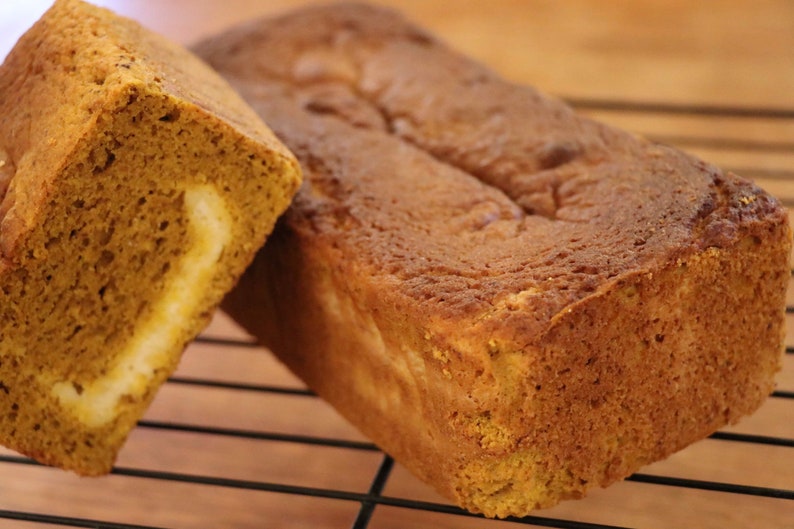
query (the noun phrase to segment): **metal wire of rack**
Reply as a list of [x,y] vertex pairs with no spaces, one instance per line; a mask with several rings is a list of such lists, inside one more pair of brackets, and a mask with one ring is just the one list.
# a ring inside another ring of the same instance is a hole
[[[0,526],[5,527],[79,527],[100,529],[173,529],[180,527],[351,527],[355,529],[399,527],[480,527],[495,524],[573,529],[639,529],[680,526],[681,514],[667,516],[676,509],[698,509],[698,501],[715,519],[715,527],[741,527],[746,522],[719,515],[754,503],[750,513],[767,513],[756,527],[794,528],[794,467],[786,461],[794,460],[794,341],[788,340],[781,385],[769,399],[766,424],[773,427],[756,429],[757,421],[743,427],[723,429],[697,445],[703,453],[717,453],[701,474],[689,472],[702,459],[698,453],[686,460],[687,465],[647,469],[614,486],[621,490],[521,518],[493,522],[468,513],[427,492],[395,462],[353,431],[315,396],[287,374],[269,374],[280,369],[263,350],[239,333],[216,337],[213,327],[186,352],[186,366],[170,379],[130,441],[132,456],[123,455],[109,477],[85,480],[45,467],[10,452],[0,452]],[[697,106],[598,100],[570,100],[580,111],[618,122],[629,114],[634,128],[655,140],[698,151],[729,154],[725,167],[755,179],[781,197],[786,207],[794,207],[794,165],[787,164],[787,157],[794,159],[794,142],[718,138],[696,134],[672,135],[642,129],[658,115],[695,121],[732,120],[794,125],[794,109]],[[721,478],[721,450],[743,461],[745,479]],[[779,477],[772,483],[761,483],[745,470],[760,464]],[[139,513],[123,519],[114,514],[131,502]],[[742,151],[742,166],[731,167],[730,153]],[[771,155],[775,163],[752,164],[753,157]],[[627,517],[618,512],[623,508],[652,515]],[[306,468],[312,468],[312,478],[292,479]],[[646,486],[654,487],[640,502],[633,499]],[[794,298],[790,298],[787,313],[794,317]],[[196,369],[189,367],[193,357],[201,359]],[[256,465],[263,460],[271,465],[263,469]],[[164,505],[156,501],[163,495],[169,497]],[[296,507],[283,507],[295,499]]]

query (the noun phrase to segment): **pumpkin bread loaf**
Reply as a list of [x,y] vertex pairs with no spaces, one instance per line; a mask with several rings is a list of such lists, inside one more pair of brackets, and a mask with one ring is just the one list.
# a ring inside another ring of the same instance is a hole
[[189,52],[112,13],[75,0],[60,0],[22,37],[0,69],[0,387],[0,443],[40,461],[90,475],[108,472],[120,447],[160,385],[174,369],[186,344],[205,326],[218,303],[244,270],[299,186],[300,174],[296,161],[255,114],[219,76]]
[[400,463],[463,507],[492,516],[522,515],[619,480],[755,410],[773,389],[773,377],[780,365],[790,238],[787,216],[778,202],[755,185],[688,155],[576,115],[568,106],[529,88],[508,83],[390,11],[362,5],[321,6],[245,25],[199,44],[194,50],[228,79],[299,157],[307,180],[262,252],[223,306],[317,392]]

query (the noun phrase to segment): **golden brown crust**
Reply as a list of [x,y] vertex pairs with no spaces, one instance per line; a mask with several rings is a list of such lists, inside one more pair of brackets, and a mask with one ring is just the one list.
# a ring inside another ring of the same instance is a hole
[[504,81],[388,11],[358,4],[311,9],[248,25],[197,46],[199,54],[226,76],[299,157],[309,178],[276,232],[224,306],[314,389],[405,466],[466,508],[493,516],[520,515],[619,479],[755,409],[770,391],[779,362],[790,235],[785,213],[776,201],[754,185],[685,154],[577,116],[562,103]]
[[0,255],[0,442],[44,462],[92,475],[107,472],[128,433],[177,362],[184,347],[203,327],[224,293],[232,287],[297,189],[301,177],[295,159],[224,81],[191,54],[129,21],[77,0],[59,0],[19,42],[0,70],[0,151],[3,155]]

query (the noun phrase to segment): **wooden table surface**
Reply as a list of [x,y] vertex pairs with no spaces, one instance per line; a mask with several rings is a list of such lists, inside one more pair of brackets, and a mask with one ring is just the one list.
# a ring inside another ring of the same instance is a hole
[[[446,503],[396,465],[387,476],[382,493],[371,513],[361,506],[385,457],[317,398],[303,393],[301,385],[262,349],[247,344],[248,338],[220,313],[202,339],[189,348],[175,380],[167,384],[121,454],[115,475],[93,480],[30,464],[0,448],[0,528],[73,527],[248,528],[269,527],[304,528],[500,527],[518,522],[498,522],[446,512]],[[527,0],[457,1],[393,0],[380,2],[399,9],[458,48],[486,62],[507,77],[567,99],[583,113],[682,148],[753,179],[790,205],[794,205],[794,1],[665,1]],[[644,470],[638,478],[537,514],[534,525],[555,527],[708,528],[794,529],[794,354],[786,353],[777,392],[758,413],[724,432],[729,439],[708,439]],[[241,21],[306,4],[296,0],[105,0],[101,3],[185,44]],[[49,0],[1,0],[0,5],[0,58],[18,37],[49,5]],[[714,483],[740,486],[733,492],[714,491]],[[787,343],[794,346],[793,326]]]

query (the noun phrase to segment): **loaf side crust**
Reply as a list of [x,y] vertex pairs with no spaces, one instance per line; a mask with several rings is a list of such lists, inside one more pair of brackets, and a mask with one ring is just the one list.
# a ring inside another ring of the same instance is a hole
[[206,325],[223,295],[232,287],[294,195],[301,181],[297,161],[227,83],[192,54],[126,19],[77,0],[60,0],[22,37],[0,69],[0,153],[2,157],[0,225],[0,443],[43,462],[90,475],[108,473],[123,442],[176,364],[186,344]]
[[390,11],[363,5],[337,5],[310,9],[249,24],[198,45],[195,50],[230,81],[299,157],[308,179],[271,238],[223,306],[317,392],[397,460],[464,508],[491,516],[522,515],[623,478],[755,410],[772,390],[781,355],[790,236],[786,214],[778,202],[753,184],[681,152],[580,117],[565,105],[530,88],[510,84]]

